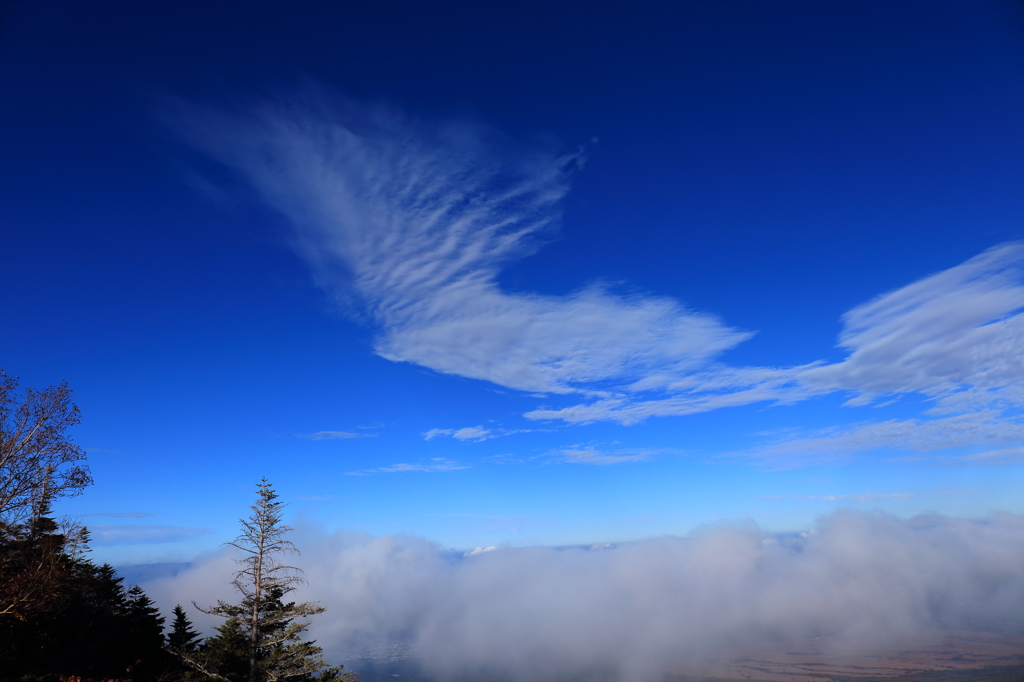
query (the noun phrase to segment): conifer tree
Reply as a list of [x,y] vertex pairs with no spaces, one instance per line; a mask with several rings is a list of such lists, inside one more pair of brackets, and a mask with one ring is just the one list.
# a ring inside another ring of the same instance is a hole
[[301,639],[309,624],[303,618],[321,613],[325,610],[315,602],[284,602],[284,597],[305,581],[301,570],[282,561],[283,554],[298,554],[298,549],[284,536],[293,529],[283,524],[283,505],[265,477],[258,486],[258,497],[248,518],[240,520],[243,532],[229,545],[241,551],[240,570],[235,573],[232,585],[243,598],[235,605],[220,600],[215,606],[199,610],[227,619],[218,629],[218,634],[210,639],[193,655],[186,655],[182,658],[196,670],[210,678],[223,681],[267,682],[292,681],[351,682],[358,677],[351,672],[342,673],[342,666],[330,667],[322,661],[322,648]]
[[171,632],[167,635],[168,647],[173,651],[189,652],[194,651],[198,643],[200,637],[199,633],[193,630],[193,625],[181,605],[177,603],[172,612],[174,619],[171,628]]
[[87,559],[89,535],[85,526],[70,519],[53,519],[50,506],[53,500],[79,494],[92,481],[83,462],[86,453],[68,438],[65,431],[79,422],[79,414],[66,383],[40,390],[27,389],[19,399],[16,379],[0,370],[0,682],[73,678],[155,680],[167,658],[163,650],[162,619],[140,587],[125,590],[121,579],[110,565],[97,566]]
[[61,676],[106,679],[155,680],[167,657],[163,652],[162,619],[141,588],[123,589],[122,580],[110,565],[98,566],[85,559],[87,535],[81,525],[56,523],[43,504],[40,514],[16,526],[7,526],[0,536],[0,593],[6,605],[0,612],[0,681],[56,679]]

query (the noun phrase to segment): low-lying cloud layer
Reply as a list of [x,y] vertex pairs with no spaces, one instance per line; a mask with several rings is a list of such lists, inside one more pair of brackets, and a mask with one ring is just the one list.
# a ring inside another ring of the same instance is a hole
[[[300,562],[309,575],[308,597],[320,600],[328,611],[315,622],[312,632],[335,660],[361,648],[391,641],[409,642],[426,673],[440,679],[580,679],[580,673],[601,671],[611,680],[658,680],[665,671],[682,669],[706,658],[741,655],[745,647],[818,637],[837,656],[947,629],[1021,632],[1024,625],[1024,517],[1002,513],[980,521],[929,515],[902,520],[884,514],[843,511],[826,516],[809,533],[777,536],[750,525],[720,526],[699,531],[686,538],[667,537],[593,548],[507,548],[455,553],[418,538],[301,531],[295,541],[305,550]],[[175,577],[155,580],[143,585],[164,609],[195,599],[200,604],[231,596],[227,586],[233,565],[226,553],[197,562]]]

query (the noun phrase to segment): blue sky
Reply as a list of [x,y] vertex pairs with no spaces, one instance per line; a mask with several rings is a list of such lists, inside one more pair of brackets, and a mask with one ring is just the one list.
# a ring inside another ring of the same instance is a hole
[[96,485],[57,511],[84,516],[94,531],[96,556],[117,563],[187,559],[230,538],[260,476],[270,477],[297,518],[329,528],[418,535],[461,550],[478,546],[595,543],[685,533],[702,524],[750,519],[773,531],[799,530],[835,507],[977,516],[999,509],[1020,513],[1024,475],[1022,404],[1024,309],[1024,22],[1013,3],[412,3],[92,3],[9,4],[2,25],[2,230],[0,365],[30,387],[69,381],[84,416],[73,436],[88,451]]

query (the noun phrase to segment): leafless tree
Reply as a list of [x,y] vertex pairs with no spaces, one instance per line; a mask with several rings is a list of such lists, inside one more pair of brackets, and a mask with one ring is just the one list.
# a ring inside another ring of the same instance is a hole
[[88,468],[80,463],[85,459],[85,452],[66,435],[67,429],[79,422],[79,410],[71,401],[72,393],[65,382],[42,390],[27,388],[20,400],[17,391],[17,379],[0,370],[0,524],[9,527],[39,514],[48,502],[57,497],[79,495],[92,481]]

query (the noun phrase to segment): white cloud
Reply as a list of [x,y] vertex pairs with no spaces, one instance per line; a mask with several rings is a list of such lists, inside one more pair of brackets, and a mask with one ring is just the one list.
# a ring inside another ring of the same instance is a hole
[[136,525],[120,524],[91,524],[87,526],[90,533],[92,543],[100,546],[160,543],[167,543],[213,533],[211,529],[170,526]]
[[818,362],[791,368],[734,368],[714,363],[691,373],[654,372],[630,386],[630,392],[558,409],[543,408],[526,413],[527,418],[580,422],[614,420],[629,424],[655,416],[682,415],[762,401],[788,403],[836,391],[856,391],[848,405],[866,405],[879,395],[922,393],[936,400],[935,412],[955,412],[1001,405],[1019,410],[1024,403],[1024,278],[1024,243],[1013,243],[996,246],[962,264],[923,279],[857,307],[845,314],[839,345],[850,352],[845,361],[829,364]]
[[78,514],[74,516],[83,518],[88,517],[102,517],[125,518],[139,518],[156,516],[156,513],[132,512],[122,512],[118,513],[96,513]]
[[490,552],[499,550],[498,546],[493,546],[481,547],[476,547],[475,549],[468,551],[463,554],[464,557],[468,557]]
[[[1019,418],[1008,417],[996,410],[983,411],[928,419],[893,420],[820,430],[813,433],[790,435],[773,443],[740,454],[754,457],[781,467],[796,466],[815,461],[846,458],[856,453],[886,449],[934,453],[955,448],[974,447],[994,447],[1015,444],[1024,440],[1024,425]],[[974,459],[985,458],[982,453],[969,456]]]
[[824,390],[854,390],[861,393],[860,402],[867,402],[875,394],[917,392],[939,395],[969,387],[985,389],[1007,387],[1024,381],[1024,270],[1024,243],[1012,243],[994,247],[962,264],[926,278],[857,307],[846,314],[839,344],[851,353],[843,362],[808,369],[801,373],[801,381]]
[[759,499],[789,499],[807,501],[824,501],[828,502],[843,501],[851,501],[863,504],[871,504],[889,501],[907,501],[925,496],[938,497],[946,497],[958,495],[966,495],[984,493],[984,490],[946,490],[928,494],[907,492],[885,493],[873,492],[854,494],[810,495],[761,495]]
[[997,464],[1016,463],[1024,461],[1024,447],[1014,447],[974,453],[960,457],[963,461]]
[[864,504],[886,501],[907,501],[919,497],[919,493],[862,493],[860,494],[818,495],[770,495],[762,496],[758,499],[790,499],[808,501],[852,501]]
[[648,397],[652,392],[624,394],[590,403],[555,409],[541,408],[525,413],[525,418],[537,420],[556,419],[571,423],[611,420],[626,424],[634,424],[656,416],[679,416],[766,401],[787,404],[815,395],[816,391],[810,391],[796,383],[800,368],[786,370],[753,368],[735,369],[718,366],[713,366],[704,371],[687,376],[674,376],[662,375],[650,378],[650,383],[644,382],[642,388],[646,390],[656,382],[666,392],[670,393],[669,397]]
[[439,436],[449,436],[459,440],[466,440],[483,441],[503,434],[484,428],[481,426],[467,427],[459,429],[431,429],[424,434],[424,440],[430,440]]
[[530,433],[531,429],[521,429],[485,428],[482,426],[475,426],[456,429],[431,429],[423,434],[424,440],[431,440],[440,436],[447,436],[463,441],[469,441],[480,442],[498,437],[521,433]]
[[374,346],[379,356],[525,391],[559,393],[600,391],[602,382],[629,383],[658,372],[680,373],[694,369],[750,336],[666,297],[615,294],[595,284],[565,296],[504,292],[494,281],[501,263],[529,253],[557,227],[569,170],[580,163],[580,153],[566,155],[540,144],[520,145],[483,126],[464,122],[435,125],[408,119],[388,111],[327,102],[325,94],[306,94],[307,106],[260,105],[239,115],[184,107],[177,125],[195,145],[244,174],[267,202],[291,219],[295,247],[311,266],[320,285],[373,320],[379,331]]
[[[502,265],[530,253],[557,229],[570,170],[581,164],[581,153],[564,154],[542,143],[520,144],[483,125],[464,122],[428,123],[382,108],[361,107],[312,89],[288,104],[264,102],[233,113],[181,106],[176,125],[193,144],[244,175],[266,203],[290,220],[293,246],[311,267],[317,283],[375,328],[374,350],[382,357],[531,393],[587,396],[581,404],[539,408],[525,413],[527,418],[577,423],[604,420],[633,423],[657,416],[683,415],[764,401],[785,404],[836,391],[855,392],[850,405],[866,404],[877,397],[921,392],[949,412],[968,412],[992,407],[996,398],[1019,408],[1024,402],[1024,383],[1024,243],[1005,244],[848,311],[838,343],[849,355],[839,363],[810,362],[796,367],[730,367],[718,359],[751,335],[669,297],[641,294],[622,295],[595,284],[563,296],[503,291],[496,282]],[[427,439],[445,435],[464,440],[491,438],[499,429],[428,430]]]
[[443,472],[461,470],[469,468],[468,466],[461,465],[455,461],[444,458],[433,458],[426,462],[414,464],[408,463],[398,463],[382,467],[352,472],[347,472],[348,475],[367,475],[377,473],[425,472]]
[[296,434],[297,437],[304,438],[316,441],[325,440],[332,440],[351,439],[367,437],[372,437],[373,434],[362,434],[340,431],[320,431],[309,434]]
[[495,437],[496,434],[492,431],[479,426],[475,427],[467,427],[456,430],[451,433],[451,436],[459,440],[472,440],[479,441]]
[[563,461],[571,463],[596,465],[600,466],[633,462],[644,461],[648,460],[660,451],[639,449],[621,449],[610,452],[597,450],[589,447],[570,447],[555,452]]
[[[978,521],[930,515],[904,520],[886,514],[843,511],[824,516],[810,533],[777,536],[750,524],[714,526],[689,535],[617,544],[594,552],[587,548],[513,547],[467,556],[418,538],[300,530],[293,539],[304,552],[298,560],[310,583],[297,600],[316,599],[328,610],[313,620],[311,632],[332,662],[341,662],[348,653],[394,641],[408,641],[426,679],[566,680],[599,679],[622,682],[649,682],[719,657],[738,657],[758,645],[777,648],[784,642],[816,640],[827,657],[901,644],[900,639],[940,635],[950,630],[1017,632],[1024,603],[1024,517],[1002,513]],[[234,566],[225,552],[194,563],[175,576],[148,581],[143,586],[162,608],[231,597],[229,583]],[[194,614],[203,629],[214,623],[201,614]]]

